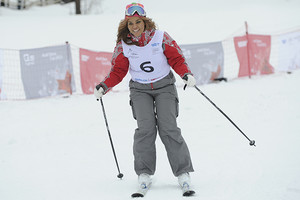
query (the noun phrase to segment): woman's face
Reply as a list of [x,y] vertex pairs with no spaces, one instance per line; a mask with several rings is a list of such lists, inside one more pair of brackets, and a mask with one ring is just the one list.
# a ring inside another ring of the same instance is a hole
[[144,31],[145,24],[143,20],[139,17],[130,17],[128,20],[127,25],[130,32],[132,34],[136,37],[140,36]]

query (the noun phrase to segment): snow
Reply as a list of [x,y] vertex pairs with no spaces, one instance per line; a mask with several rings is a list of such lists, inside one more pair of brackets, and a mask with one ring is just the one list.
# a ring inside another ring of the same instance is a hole
[[[180,110],[178,124],[190,149],[195,171],[192,175],[192,181],[197,194],[194,199],[217,200],[296,200],[300,199],[300,145],[300,96],[299,92],[300,78],[300,71],[295,71],[291,74],[279,73],[272,75],[237,79],[219,83],[199,86],[201,90],[241,128],[249,138],[256,141],[257,147],[252,147],[244,136],[216,109],[196,89],[190,88],[184,91],[179,86]],[[132,117],[128,91],[105,94],[103,100],[120,168],[125,178],[119,180],[100,104],[92,95],[73,95],[68,98],[58,97],[24,101],[0,101],[0,200],[58,200],[131,199],[130,194],[136,190],[137,177],[134,172],[132,151],[133,135],[136,123]],[[274,33],[300,26],[299,1],[293,0],[211,1],[188,0],[181,2],[150,0],[142,1],[161,29],[167,30],[179,43],[196,43],[222,40],[243,25],[245,19],[253,29]],[[1,27],[0,48],[18,49],[39,47],[60,44],[66,41],[81,47],[102,51],[113,51],[116,29],[119,21],[123,16],[124,1],[106,1],[102,4],[105,9],[100,15],[73,16],[72,4],[32,8],[24,11],[14,11],[0,7],[0,21]],[[152,188],[144,199],[183,199],[176,179],[171,172],[161,140],[157,138],[157,170]]]

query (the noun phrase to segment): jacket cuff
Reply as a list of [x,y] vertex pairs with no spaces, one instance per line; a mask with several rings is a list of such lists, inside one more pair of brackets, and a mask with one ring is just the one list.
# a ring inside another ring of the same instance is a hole
[[103,82],[100,83],[100,84],[103,89],[104,89],[104,93],[106,94],[107,93],[109,89],[107,85]]
[[193,74],[191,73],[186,73],[180,78],[182,78],[188,75],[192,75],[193,77]]

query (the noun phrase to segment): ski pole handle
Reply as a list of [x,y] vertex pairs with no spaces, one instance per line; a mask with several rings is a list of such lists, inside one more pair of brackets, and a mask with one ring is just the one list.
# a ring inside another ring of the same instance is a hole
[[96,96],[97,100],[98,102],[99,100],[99,98],[100,100],[105,93],[103,87],[99,84],[97,85],[96,86],[94,90],[94,95]]
[[[186,81],[189,79],[187,78],[189,77],[185,76],[181,78]],[[185,84],[183,88],[183,90],[185,90],[187,86],[187,84]]]

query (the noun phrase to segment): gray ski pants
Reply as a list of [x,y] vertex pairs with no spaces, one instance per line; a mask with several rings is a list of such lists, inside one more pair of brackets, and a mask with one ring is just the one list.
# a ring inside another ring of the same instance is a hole
[[176,87],[173,82],[174,77],[172,73],[162,80],[157,82],[153,87],[157,87],[152,89],[153,85],[147,84],[141,84],[131,81],[130,84],[130,104],[132,108],[133,116],[137,121],[137,129],[135,129],[133,150],[134,156],[134,167],[137,175],[144,173],[151,175],[155,174],[156,166],[156,148],[155,143],[157,134],[157,130],[167,152],[168,159],[174,175],[178,176],[183,173],[194,171],[193,168],[189,151],[186,143],[181,134],[181,130],[177,127],[177,123],[176,119],[178,115],[178,97]]

